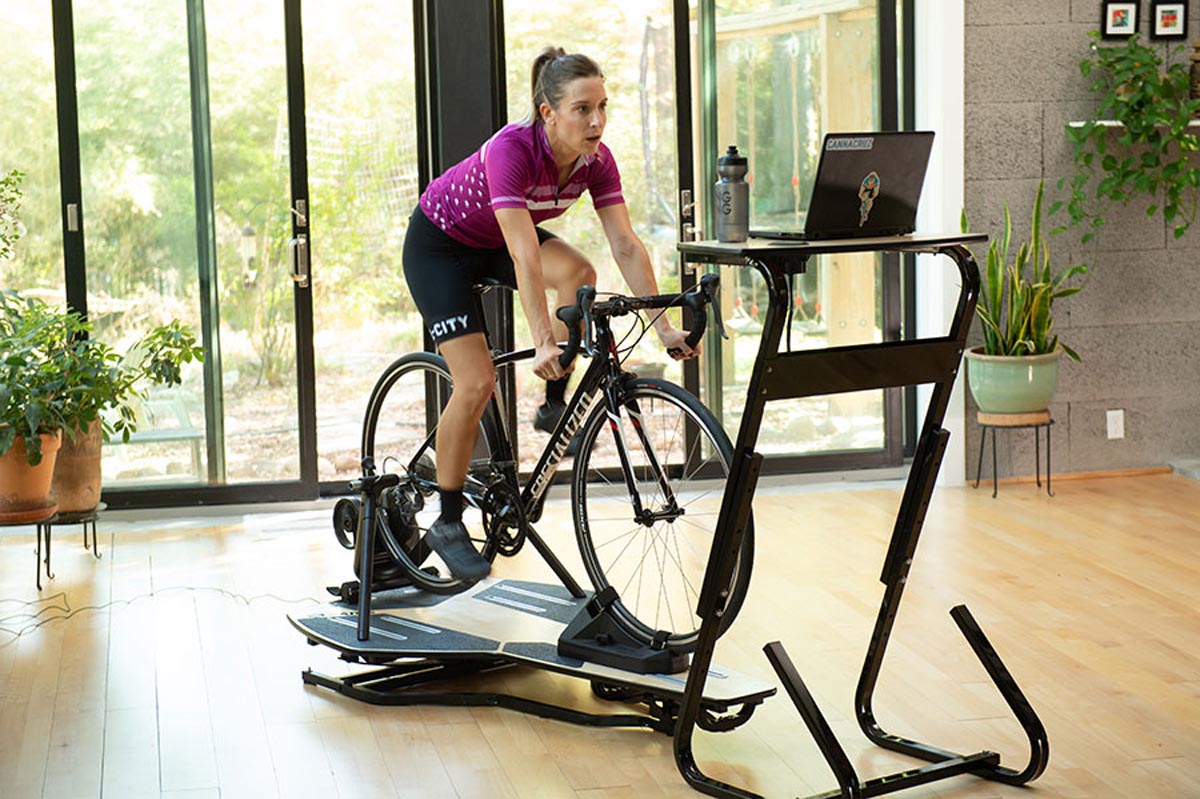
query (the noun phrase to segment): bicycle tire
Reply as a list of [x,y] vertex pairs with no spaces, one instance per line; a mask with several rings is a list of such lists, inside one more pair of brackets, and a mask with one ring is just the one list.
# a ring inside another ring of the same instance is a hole
[[[403,475],[400,484],[384,492],[389,507],[380,511],[376,525],[382,543],[394,562],[407,572],[414,584],[430,592],[444,594],[461,592],[474,583],[454,578],[435,553],[423,542],[425,534],[441,512],[436,479],[436,424],[453,385],[445,359],[432,353],[420,352],[401,356],[384,370],[370,394],[364,418],[361,446],[362,456],[372,458],[379,473],[395,471]],[[490,407],[485,410],[471,462],[468,480],[490,472],[496,430]],[[462,515],[475,546],[490,563],[497,549],[486,535],[487,519],[483,512],[467,503]],[[404,524],[406,529],[394,530],[394,525]],[[418,528],[414,537],[411,526]]]
[[[597,401],[580,428],[581,442],[572,477],[572,502],[576,535],[585,569],[597,592],[612,584],[621,598],[611,607],[616,622],[636,639],[650,644],[661,630],[668,632],[667,645],[679,651],[691,651],[698,640],[700,621],[695,609],[715,534],[716,523],[733,454],[731,441],[714,416],[695,396],[675,384],[653,377],[626,380],[618,392],[619,419],[610,423],[606,402]],[[747,593],[753,560],[754,528],[752,516],[745,530],[719,631],[723,633],[737,616]],[[649,514],[638,520],[617,453],[615,435],[621,435],[629,453],[631,471],[641,498],[650,502]],[[667,463],[667,491],[659,483],[647,452],[653,453],[658,464]],[[655,576],[645,569],[649,557],[659,573]],[[605,429],[615,433],[602,439]],[[611,477],[615,465],[620,476]]]

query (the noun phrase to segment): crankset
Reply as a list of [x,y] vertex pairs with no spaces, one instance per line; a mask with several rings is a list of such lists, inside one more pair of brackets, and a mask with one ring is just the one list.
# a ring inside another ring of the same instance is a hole
[[506,482],[495,482],[485,491],[483,507],[488,508],[486,529],[489,539],[495,544],[498,554],[505,556],[512,556],[518,553],[523,546],[526,538],[527,521],[519,492]]

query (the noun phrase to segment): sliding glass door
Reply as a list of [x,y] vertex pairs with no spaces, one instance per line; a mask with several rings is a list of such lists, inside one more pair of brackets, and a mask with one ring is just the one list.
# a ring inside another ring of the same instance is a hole
[[[69,298],[119,350],[152,324],[178,317],[198,331],[207,359],[185,370],[183,385],[148,393],[135,439],[105,448],[106,491],[117,504],[277,499],[312,496],[359,473],[358,438],[364,402],[379,371],[398,354],[422,348],[422,325],[405,286],[399,251],[418,194],[421,132],[415,10],[434,6],[377,0],[54,0],[47,4],[3,4],[0,20],[12,36],[0,60],[0,77],[14,90],[0,125],[0,176],[15,168],[25,171],[24,237],[13,260],[0,265],[0,285]],[[896,101],[895,12],[908,0],[740,0],[719,5],[712,0],[539,4],[523,0],[479,0],[487,8],[470,23],[502,29],[509,119],[527,114],[530,61],[548,43],[591,54],[605,68],[610,105],[606,142],[619,159],[630,216],[651,253],[662,291],[688,286],[693,276],[679,270],[674,243],[692,226],[685,210],[694,198],[703,237],[715,156],[728,143],[738,143],[751,158],[754,225],[799,227],[823,131],[888,127]],[[819,263],[797,282],[791,346],[837,346],[899,335],[898,268],[842,260]],[[898,398],[875,392],[788,407],[762,445],[771,453],[897,459]],[[736,430],[762,299],[754,274],[727,269],[723,293],[732,341],[709,340],[700,374],[664,358],[652,333],[633,349],[631,368],[685,382]],[[602,290],[623,286],[587,199],[552,226],[597,264]],[[543,386],[519,369],[520,419],[530,418]],[[430,125],[461,110],[427,103]],[[541,442],[523,424],[526,456]],[[528,340],[517,312],[517,341]],[[456,104],[479,98],[446,96]]]
[[[142,502],[169,497],[280,498],[317,495],[318,484],[358,474],[358,431],[366,398],[377,374],[392,356],[421,347],[421,326],[405,290],[399,254],[407,219],[417,199],[416,112],[412,7],[383,0],[192,0],[175,5],[148,0],[76,0],[62,3],[73,26],[74,76],[59,76],[77,90],[81,195],[86,309],[100,336],[120,348],[153,324],[177,317],[196,330],[205,347],[205,363],[187,368],[182,386],[152,390],[140,408],[141,426],[130,442],[105,447],[106,490]],[[21,282],[53,285],[53,270],[46,268]],[[13,24],[49,26],[34,12],[22,12]],[[39,119],[53,125],[52,104]]]
[[129,444],[113,444],[105,450],[106,488],[191,484],[294,483],[300,481],[296,313],[290,258],[293,249],[283,5],[271,0],[209,0],[167,5],[153,0],[77,0],[73,2],[88,311],[99,335],[120,349],[151,325],[177,317],[200,333],[207,362],[187,369],[182,386],[152,389],[143,404],[139,429]]

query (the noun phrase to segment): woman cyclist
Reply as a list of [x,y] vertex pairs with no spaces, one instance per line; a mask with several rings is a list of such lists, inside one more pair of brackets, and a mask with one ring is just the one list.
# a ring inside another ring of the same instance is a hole
[[[563,214],[586,189],[589,193],[614,257],[631,292],[639,296],[658,293],[648,251],[633,230],[624,201],[616,161],[601,139],[605,127],[607,99],[602,71],[592,59],[553,47],[545,49],[532,64],[532,116],[498,131],[479,150],[435,179],[422,195],[408,227],[403,252],[404,273],[417,307],[451,373],[454,389],[439,421],[436,445],[441,512],[425,537],[456,578],[474,580],[489,574],[491,564],[474,548],[462,520],[462,490],[482,415],[494,387],[495,373],[471,291],[482,277],[492,277],[517,288],[535,345],[533,372],[547,382],[546,403],[538,409],[535,427],[552,431],[563,411],[567,376],[559,362],[566,326],[549,312],[545,291],[553,289],[558,305],[573,303],[578,287],[595,283],[595,269],[580,252],[536,224]],[[679,360],[699,354],[685,343],[686,331],[676,330],[664,315],[653,324],[663,346]]]

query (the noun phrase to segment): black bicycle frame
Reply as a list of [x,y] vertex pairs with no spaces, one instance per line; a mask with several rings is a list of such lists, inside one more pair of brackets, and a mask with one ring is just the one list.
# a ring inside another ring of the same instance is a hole
[[[619,425],[620,391],[623,374],[617,357],[614,339],[606,318],[596,318],[595,351],[589,364],[530,476],[521,490],[521,501],[527,520],[532,523],[540,519],[548,489],[569,445],[597,398],[601,394],[614,425]],[[584,593],[544,541],[528,524],[524,533],[573,596],[584,597]],[[519,485],[516,467],[517,457],[511,440],[501,421],[493,431],[495,440],[490,443],[493,455],[500,454],[502,461],[513,465],[506,477],[515,486]],[[617,430],[615,440],[622,471],[636,514],[641,514],[642,509],[625,440]],[[639,410],[635,405],[631,410],[631,422],[669,501],[674,501],[662,467],[656,460],[639,418]],[[496,369],[533,358],[534,349],[525,349],[495,356],[493,363]],[[492,419],[505,419],[497,393],[489,401]]]

